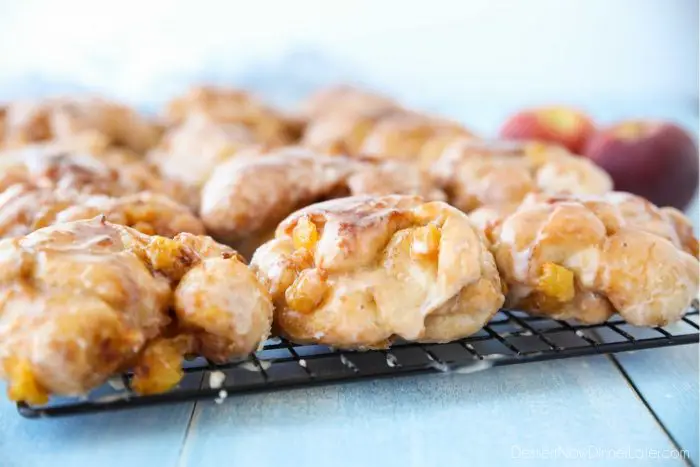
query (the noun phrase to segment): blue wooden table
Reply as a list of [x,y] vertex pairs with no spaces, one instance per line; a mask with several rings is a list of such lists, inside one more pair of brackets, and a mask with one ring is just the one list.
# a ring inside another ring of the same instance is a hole
[[[146,467],[159,466],[377,465],[390,466],[499,465],[562,465],[574,460],[584,466],[596,459],[604,465],[634,462],[638,465],[679,465],[698,464],[698,345],[642,351],[613,358],[602,356],[502,367],[465,375],[452,374],[379,380],[230,398],[220,405],[210,401],[59,419],[23,420],[10,402],[0,402],[0,463],[3,467],[56,466]],[[689,456],[685,461],[677,457],[682,454]]]
[[[351,383],[229,398],[222,405],[209,401],[60,419],[28,420],[21,418],[13,405],[0,397],[0,467],[64,466],[69,467],[269,466],[290,465],[329,466],[454,466],[601,465],[699,465],[698,444],[698,345],[607,355],[493,368],[479,373],[433,375]],[[657,112],[613,111],[604,106],[596,113],[602,121],[630,115],[649,115],[675,119],[690,128],[697,128],[697,116],[688,109],[654,107]],[[503,115],[481,112],[477,115],[455,115],[467,121],[498,121]],[[697,202],[690,214],[697,223]]]

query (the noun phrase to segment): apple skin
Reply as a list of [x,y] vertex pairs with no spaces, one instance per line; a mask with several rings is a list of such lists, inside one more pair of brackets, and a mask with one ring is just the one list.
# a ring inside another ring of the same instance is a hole
[[673,123],[639,120],[630,120],[618,123],[595,134],[589,141],[584,151],[584,155],[606,170],[613,179],[616,190],[630,192],[646,198],[658,206],[671,206],[681,210],[685,209],[693,198],[698,186],[699,166],[699,159],[697,147],[694,141],[686,131]]
[[534,140],[553,143],[566,147],[570,151],[576,154],[581,154],[588,140],[595,132],[595,126],[591,118],[582,112],[572,108],[555,106],[524,110],[515,114],[506,120],[499,133],[501,138],[515,140]]

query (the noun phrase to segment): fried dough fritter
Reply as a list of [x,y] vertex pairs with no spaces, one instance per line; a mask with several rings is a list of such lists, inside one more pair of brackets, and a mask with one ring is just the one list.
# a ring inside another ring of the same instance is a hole
[[274,145],[280,145],[293,143],[298,139],[300,131],[299,122],[277,110],[265,104],[250,93],[238,89],[210,86],[198,86],[190,89],[183,95],[175,98],[167,106],[165,110],[165,117],[169,124],[174,125],[180,124],[193,114],[206,114],[213,122],[241,125],[250,132],[258,143]]
[[217,122],[205,114],[194,114],[189,116],[180,124],[169,130],[156,148],[148,154],[148,158],[165,176],[182,182],[189,186],[198,188],[202,186],[218,164],[232,157],[242,149],[256,144],[256,138],[246,127],[237,123],[225,123]]
[[220,165],[202,190],[200,214],[208,230],[214,237],[235,245],[245,255],[268,238],[277,224],[296,209],[321,200],[353,195],[415,194],[424,196],[429,199],[444,199],[444,194],[433,186],[429,178],[412,166],[399,162],[371,163],[338,156],[324,156],[301,148],[285,147],[263,156],[239,157]]
[[302,114],[309,120],[300,144],[313,150],[328,154],[340,154],[355,157],[383,160],[391,159],[409,161],[426,170],[443,149],[454,140],[476,138],[471,132],[457,122],[405,109],[389,98],[350,86],[332,86],[318,91],[302,103]]
[[302,145],[316,151],[328,154],[359,156],[365,140],[376,124],[394,110],[381,110],[370,113],[330,113],[319,117],[311,121],[307,126],[301,141]]
[[501,276],[508,288],[507,305],[557,319],[576,319],[585,323],[601,323],[617,312],[629,323],[640,326],[662,326],[680,319],[693,299],[698,296],[698,277],[697,240],[687,236],[689,222],[678,213],[660,209],[640,197],[620,192],[613,192],[603,195],[581,195],[529,196],[514,213],[493,224],[487,232],[493,243],[493,251]]
[[563,148],[535,143],[519,143],[499,141],[473,141],[457,141],[446,148],[431,169],[432,175],[448,194],[450,203],[467,213],[483,206],[500,210],[515,209],[528,194],[539,192],[548,193],[603,194],[612,190],[612,180],[606,173],[587,159],[573,155]]
[[141,116],[133,110],[120,104],[96,97],[62,97],[32,101],[10,102],[5,109],[3,138],[4,146],[15,147],[37,142],[58,141],[85,149],[93,149],[95,145],[102,146],[118,146],[127,148],[141,154],[156,144],[160,138],[162,130],[159,126]]
[[320,89],[305,99],[301,104],[301,115],[308,120],[316,120],[332,114],[345,116],[362,115],[377,115],[392,112],[401,109],[400,105],[393,99],[349,85],[337,85]]
[[456,140],[470,140],[476,138],[471,132],[456,122],[403,110],[370,114],[330,114],[313,121],[308,125],[301,144],[314,150],[332,154],[345,154],[350,156],[380,160],[400,160],[409,161],[418,165],[423,169],[428,169],[445,147]]
[[[253,274],[232,250],[205,237],[182,234],[172,239],[141,234],[132,229],[97,219],[59,224],[36,231],[26,236],[0,241],[0,376],[8,381],[8,392],[11,399],[36,404],[45,403],[49,394],[76,395],[85,393],[117,372],[133,369],[132,388],[141,393],[161,392],[174,386],[182,376],[181,361],[185,353],[197,353],[216,360],[248,355],[268,336],[272,315],[271,299]],[[170,317],[169,308],[175,306],[174,320]]]
[[474,134],[456,122],[449,120],[426,115],[410,113],[395,113],[379,120],[365,138],[359,151],[363,156],[379,159],[392,159],[411,160],[420,164],[424,168],[428,168],[446,145],[455,140],[470,140],[475,138]]
[[298,343],[319,343],[340,348],[360,349],[388,347],[395,338],[424,342],[446,342],[470,335],[480,330],[504,302],[500,280],[492,257],[481,234],[471,225],[465,214],[442,202],[424,202],[419,197],[393,195],[381,197],[360,196],[328,201],[310,206],[294,213],[278,226],[274,238],[255,251],[251,266],[267,286],[276,304],[275,324],[282,334]]
[[145,191],[149,191],[166,195],[177,201],[195,206],[192,202],[198,198],[197,193],[180,183],[163,177],[155,168],[130,151],[109,150],[99,153],[64,149],[60,145],[48,144],[35,144],[12,150],[0,151],[0,190],[4,190],[14,184],[20,183],[44,189],[71,190],[83,193],[116,196],[130,195]]
[[155,234],[172,237],[181,232],[204,234],[205,230],[201,220],[192,213],[189,208],[174,201],[167,196],[155,193],[145,192],[119,197],[83,194],[70,190],[56,190],[48,188],[38,188],[17,183],[0,193],[0,238],[4,238],[25,235],[40,228],[59,223],[87,219],[102,215],[111,222],[128,226],[147,234]]

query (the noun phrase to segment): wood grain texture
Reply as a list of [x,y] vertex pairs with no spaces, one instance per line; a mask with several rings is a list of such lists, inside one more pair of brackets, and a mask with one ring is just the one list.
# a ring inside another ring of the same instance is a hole
[[697,344],[678,347],[641,351],[620,354],[615,357],[640,394],[675,441],[683,449],[687,449],[694,465],[700,464],[700,458],[698,442],[700,438],[699,427],[699,395],[698,372],[699,362]]
[[[605,357],[589,357],[579,359],[502,367],[465,375],[441,375],[381,380],[232,398],[221,405],[210,402],[198,402],[179,466],[220,465],[248,466],[311,465],[357,466],[366,465],[396,466],[563,465],[568,459],[521,458],[530,450],[578,449],[587,452],[590,447],[601,449],[672,449],[672,444],[616,367]],[[635,465],[684,465],[679,460],[634,459]],[[601,465],[616,465],[612,459],[603,459]],[[580,465],[589,465],[592,459],[578,459]]]
[[156,467],[168,467],[176,465],[189,419],[193,409],[192,403],[65,418],[29,420],[23,418],[18,414],[14,405],[7,401],[4,395],[5,387],[0,383],[0,467],[44,467],[48,466],[83,467],[137,467],[141,466]]

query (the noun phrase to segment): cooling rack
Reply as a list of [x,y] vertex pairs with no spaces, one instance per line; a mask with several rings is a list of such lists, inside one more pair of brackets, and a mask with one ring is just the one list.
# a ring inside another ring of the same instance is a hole
[[322,345],[297,345],[280,338],[269,339],[262,350],[246,360],[217,365],[201,358],[184,362],[185,375],[178,387],[164,394],[140,396],[130,390],[130,374],[121,375],[83,398],[54,398],[45,406],[30,406],[22,403],[18,404],[19,413],[28,418],[63,416],[205,399],[221,402],[236,395],[363,379],[435,372],[469,373],[496,366],[597,354],[602,354],[694,343],[699,341],[698,310],[695,306],[681,321],[662,328],[642,328],[631,326],[617,317],[599,325],[585,325],[530,316],[518,311],[502,310],[478,334],[447,344],[422,344],[398,342],[388,350],[360,352],[338,351]]

